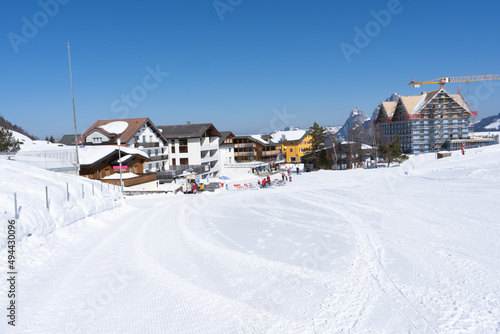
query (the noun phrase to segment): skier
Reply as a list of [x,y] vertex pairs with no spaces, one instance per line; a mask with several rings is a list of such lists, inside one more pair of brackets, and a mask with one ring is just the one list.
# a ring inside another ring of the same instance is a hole
[[197,186],[196,183],[193,183],[192,187],[194,195],[195,193],[196,195],[197,190]]
[[282,176],[282,180],[284,183],[285,178],[285,174],[283,172],[281,176]]
[[269,175],[267,177],[267,182],[266,182],[269,187],[271,186],[271,179]]
[[297,165],[296,170],[298,176],[299,174],[299,168]]
[[266,184],[266,180],[265,177],[262,181],[262,188],[265,188]]
[[464,143],[462,143],[462,149],[461,147],[462,155],[464,155],[464,151],[465,147]]

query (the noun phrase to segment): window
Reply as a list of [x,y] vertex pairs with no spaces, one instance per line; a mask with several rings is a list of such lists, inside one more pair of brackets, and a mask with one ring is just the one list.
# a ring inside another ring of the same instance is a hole
[[105,172],[105,176],[109,176],[109,169],[106,169]]
[[144,134],[142,137],[142,142],[145,143],[146,141],[146,137]]
[[148,141],[153,142],[153,137],[151,134],[149,137],[150,140]]
[[180,160],[180,164],[183,165],[188,165],[188,158],[181,158]]
[[158,149],[155,149],[155,155],[158,155],[159,151]]
[[290,148],[290,153],[293,153],[293,148]]
[[102,138],[100,137],[94,137],[93,139],[93,143],[102,143]]

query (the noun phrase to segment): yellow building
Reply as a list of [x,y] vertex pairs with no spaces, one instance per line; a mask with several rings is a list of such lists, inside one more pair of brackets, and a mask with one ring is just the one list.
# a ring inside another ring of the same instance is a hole
[[299,163],[302,156],[309,152],[307,150],[311,148],[312,138],[305,130],[292,130],[288,131],[277,131],[271,135],[271,141],[278,144],[285,158],[287,163]]

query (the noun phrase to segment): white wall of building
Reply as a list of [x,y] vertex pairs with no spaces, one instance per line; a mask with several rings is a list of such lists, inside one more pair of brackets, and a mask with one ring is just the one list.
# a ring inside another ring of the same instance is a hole
[[95,143],[100,144],[109,141],[109,138],[103,134],[98,131],[95,131],[93,132],[87,136],[85,141],[88,143]]
[[187,140],[188,148],[188,160],[190,165],[200,165],[201,163],[201,147],[200,138],[191,138]]

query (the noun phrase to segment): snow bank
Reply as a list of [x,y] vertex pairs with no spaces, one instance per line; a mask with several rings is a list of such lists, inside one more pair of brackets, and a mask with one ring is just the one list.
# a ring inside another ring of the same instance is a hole
[[[81,219],[115,207],[122,204],[120,192],[112,187],[108,190],[108,185],[103,184],[101,189],[101,183],[76,176],[47,171],[14,161],[4,159],[0,159],[0,170],[2,171],[0,181],[0,218],[2,222],[0,229],[0,251],[6,246],[7,220],[14,219],[15,215],[14,192],[17,196],[18,216],[16,227],[16,238],[21,241],[27,237],[43,237],[59,228],[73,223]],[[46,187],[48,187],[49,210],[46,205]],[[67,198],[67,186],[69,191],[69,202]]]

